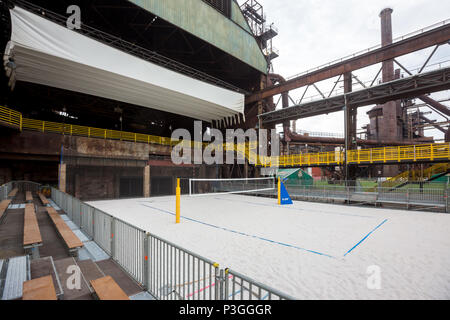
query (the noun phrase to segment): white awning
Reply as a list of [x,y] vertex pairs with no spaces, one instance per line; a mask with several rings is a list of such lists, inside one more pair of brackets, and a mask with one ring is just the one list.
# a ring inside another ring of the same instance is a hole
[[[11,40],[6,49],[4,60],[8,75],[18,81],[30,82],[83,93],[182,115],[205,121],[220,120],[236,116],[244,112],[245,95],[192,78],[138,58],[73,31],[16,6],[11,11],[12,31]],[[12,71],[10,60],[15,63],[16,68]]]

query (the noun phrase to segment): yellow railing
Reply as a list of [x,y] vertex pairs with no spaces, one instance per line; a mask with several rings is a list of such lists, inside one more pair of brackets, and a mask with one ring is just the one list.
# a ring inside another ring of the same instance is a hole
[[23,118],[23,123],[22,128],[24,129],[50,133],[57,133],[61,134],[82,136],[95,138],[108,139],[136,142],[171,146],[177,143],[169,138],[162,137],[144,134],[113,130],[90,127],[46,121]]
[[[0,106],[0,121],[12,126],[28,130],[105,139],[110,139],[168,146],[173,146],[179,144],[180,140],[151,135],[83,126],[23,118],[21,113],[11,109]],[[347,153],[349,164],[362,164],[396,162],[428,160],[450,160],[450,144],[446,143],[436,144],[384,147],[368,149],[352,150]],[[334,165],[342,165],[345,160],[345,153],[341,151],[299,154],[273,157],[258,155],[258,142],[240,144],[226,143],[222,145],[223,150],[232,150],[248,159],[251,164],[265,167],[276,166],[280,167]],[[182,142],[193,147],[206,147],[208,143],[188,141]]]
[[1,106],[0,107],[0,122],[2,122],[8,125],[19,128],[21,131],[22,127],[22,115],[21,113],[11,109]]
[[[407,146],[401,146],[374,148],[370,149],[350,150],[347,154],[349,164],[364,164],[412,161],[429,160],[433,161],[438,160],[450,160],[450,143],[442,143],[438,144],[415,145]],[[269,162],[265,164],[266,166],[277,165],[281,167],[294,166],[340,165],[344,163],[345,159],[345,152],[334,152],[314,153],[309,153],[298,155],[272,157]]]

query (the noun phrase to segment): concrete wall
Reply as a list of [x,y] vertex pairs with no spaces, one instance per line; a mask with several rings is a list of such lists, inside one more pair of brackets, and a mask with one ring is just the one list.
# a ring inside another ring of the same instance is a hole
[[[141,168],[108,167],[91,167],[83,166],[79,167],[67,166],[67,193],[71,194],[80,199],[85,200],[116,199],[121,197],[120,190],[120,182],[121,178],[131,178],[142,179],[143,175],[143,172]],[[139,192],[132,196],[143,197],[143,190],[141,187]]]
[[[171,162],[154,162],[150,161],[150,184],[151,196],[158,196],[170,194],[171,195],[175,194],[176,182],[177,178],[181,178],[181,184],[182,194],[187,194],[189,189],[188,182],[188,178],[197,178],[212,179],[217,178],[217,174],[218,170],[216,166],[199,165],[195,166],[174,166],[169,163]],[[161,183],[168,184],[171,188],[165,188],[165,186],[155,186],[154,183]]]
[[[0,144],[0,154],[3,158],[20,155],[27,156],[30,160],[35,156],[42,159],[42,155],[50,159],[55,159],[59,161],[59,157],[61,153],[61,146],[63,146],[63,156],[87,156],[97,158],[144,160],[148,160],[149,154],[150,146],[146,144],[104,139],[90,138],[57,134],[28,131],[19,132],[15,131],[6,131],[1,133]],[[153,147],[155,153],[159,147]]]
[[[188,178],[216,178],[219,171],[216,166],[196,165],[188,165],[174,166],[170,160],[149,160],[149,155],[167,156],[171,153],[168,147],[128,142],[80,137],[27,131],[21,133],[9,131],[0,137],[0,184],[13,180],[29,180],[55,186],[62,183],[61,188],[70,194],[84,200],[114,199],[121,197],[121,186],[127,184],[135,197],[160,195],[157,191],[154,195],[151,190],[164,191],[168,194],[175,194],[176,178],[186,178],[181,182],[183,193],[188,193]],[[65,170],[58,170],[61,158],[61,146],[63,146],[63,153],[62,160],[64,164]]]
[[149,154],[149,146],[148,144],[114,140],[89,138],[72,136],[64,136],[64,156],[87,156],[97,158],[105,158],[143,160],[148,160]]
[[42,162],[26,161],[16,160],[14,161],[0,160],[0,185],[1,185],[12,180],[26,180],[38,182],[43,184],[47,184],[56,185],[58,180],[58,162],[48,162],[40,161]]

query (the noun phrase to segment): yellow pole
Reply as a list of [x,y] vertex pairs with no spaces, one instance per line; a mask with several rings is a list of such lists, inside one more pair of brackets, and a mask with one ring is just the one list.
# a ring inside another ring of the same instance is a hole
[[177,181],[176,194],[176,224],[179,224],[180,222],[180,199],[181,191],[180,184],[180,180],[178,177]]
[[281,205],[281,179],[279,176],[278,181],[278,205]]

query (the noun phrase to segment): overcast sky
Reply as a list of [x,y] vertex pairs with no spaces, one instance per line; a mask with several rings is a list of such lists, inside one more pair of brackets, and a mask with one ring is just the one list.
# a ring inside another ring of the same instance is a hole
[[[257,0],[263,5],[268,23],[274,22],[280,34],[273,40],[273,44],[280,52],[280,56],[273,61],[274,71],[284,76],[288,77],[379,44],[381,42],[379,13],[384,8],[389,7],[393,9],[392,19],[394,39],[450,18],[450,1],[445,0],[304,0]],[[300,120],[297,124],[298,129],[314,131],[344,133],[343,112]],[[408,69],[420,68],[434,48],[429,48],[397,59]],[[377,65],[354,72],[363,82],[367,81],[371,82],[377,73],[381,65]],[[446,45],[439,48],[429,64],[450,60],[450,45]],[[369,122],[366,113],[373,106],[358,109],[358,128]],[[324,92],[329,92],[334,84],[331,79],[318,84],[319,89]],[[450,98],[450,90],[432,95],[436,99],[443,99]],[[289,93],[296,102],[303,94],[304,88]],[[310,97],[318,94],[314,88],[310,88],[305,96]],[[427,135],[436,135],[442,139],[442,135],[436,130],[428,130]],[[443,121],[442,117],[436,114],[432,114],[427,117]],[[450,67],[450,61],[443,65]],[[426,107],[422,111],[429,111]],[[449,105],[447,101],[443,104]]]

